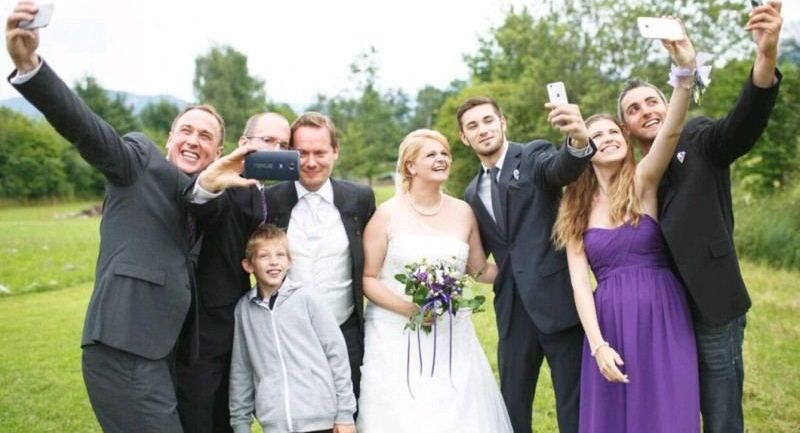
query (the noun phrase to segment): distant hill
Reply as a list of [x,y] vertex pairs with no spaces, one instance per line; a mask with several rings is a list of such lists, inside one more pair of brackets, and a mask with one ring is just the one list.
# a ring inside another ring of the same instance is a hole
[[[151,103],[156,103],[163,98],[181,108],[189,103],[173,96],[167,95],[147,96],[118,91],[108,91],[109,97],[114,98],[118,95],[122,95],[128,105],[133,107],[134,114],[138,114],[145,106]],[[22,97],[7,98],[9,99],[0,100],[0,107],[5,107],[21,113],[33,118],[41,118],[42,114]]]

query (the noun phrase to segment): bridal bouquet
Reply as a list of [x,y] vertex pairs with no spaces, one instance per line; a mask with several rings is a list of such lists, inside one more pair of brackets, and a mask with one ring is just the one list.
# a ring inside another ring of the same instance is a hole
[[454,316],[459,309],[468,309],[474,312],[482,311],[481,307],[485,301],[485,296],[477,296],[470,298],[465,297],[463,292],[467,282],[467,276],[443,262],[430,263],[424,259],[422,261],[409,264],[405,266],[405,272],[395,275],[395,279],[405,285],[405,292],[419,308],[410,318],[404,329],[414,331],[421,330],[428,334],[435,325],[438,319],[446,314]]

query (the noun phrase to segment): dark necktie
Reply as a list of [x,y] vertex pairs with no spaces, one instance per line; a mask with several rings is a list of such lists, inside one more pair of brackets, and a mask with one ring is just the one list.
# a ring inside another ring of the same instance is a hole
[[503,208],[501,202],[501,194],[498,179],[499,167],[496,166],[491,168],[490,173],[492,206],[496,224],[504,234],[505,232],[505,224]]

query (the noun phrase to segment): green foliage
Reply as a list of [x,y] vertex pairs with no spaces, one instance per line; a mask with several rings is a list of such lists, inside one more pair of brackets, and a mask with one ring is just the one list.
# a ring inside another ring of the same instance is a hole
[[409,130],[414,130],[423,128],[430,129],[436,124],[441,107],[447,99],[457,94],[467,85],[463,80],[455,80],[450,83],[449,88],[442,90],[430,85],[425,86],[417,92],[416,101],[413,114],[409,122]]
[[236,142],[244,129],[247,119],[252,115],[266,110],[266,99],[263,80],[250,75],[247,64],[247,57],[230,46],[216,46],[211,48],[209,52],[196,58],[193,85],[197,97],[200,102],[213,105],[225,119],[226,125],[226,138],[228,142]]
[[753,196],[752,194],[740,193],[736,195],[736,220],[735,237],[737,252],[742,256],[754,260],[765,262],[773,266],[800,269],[800,185],[795,182],[791,188],[772,195]]
[[0,108],[0,196],[30,199],[68,195],[72,194],[73,190],[66,173],[66,164],[62,157],[69,145],[47,125],[42,122],[34,122],[26,117],[5,108]]
[[150,131],[159,131],[163,132],[171,130],[171,126],[173,121],[182,109],[163,97],[156,102],[149,103],[139,112],[139,120],[144,129]]
[[332,118],[337,128],[341,151],[336,169],[346,177],[365,177],[371,186],[374,178],[386,173],[393,172],[399,144],[407,132],[408,97],[400,91],[381,92],[377,87],[377,67],[375,63],[376,52],[374,48],[360,55],[350,68],[357,86],[357,94],[353,96],[342,95],[330,98],[319,95],[316,103],[308,109],[325,113]]

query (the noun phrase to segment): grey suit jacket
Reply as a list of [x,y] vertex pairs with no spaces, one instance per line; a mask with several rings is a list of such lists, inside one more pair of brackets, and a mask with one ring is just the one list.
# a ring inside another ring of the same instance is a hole
[[106,179],[106,192],[100,229],[101,237],[95,282],[84,325],[82,346],[99,343],[150,359],[159,359],[168,355],[173,348],[184,323],[191,300],[192,278],[190,274],[190,241],[186,227],[186,215],[181,194],[190,179],[168,161],[151,141],[141,133],[133,133],[120,137],[114,129],[90,110],[47,65],[43,64],[39,72],[26,83],[14,87],[41,112],[55,129],[75,146],[85,160],[102,172]]
[[500,175],[501,202],[507,226],[505,232],[501,231],[478,196],[477,187],[481,174],[472,179],[465,191],[465,198],[476,214],[485,251],[492,254],[500,270],[494,282],[496,317],[500,336],[506,336],[510,325],[514,288],[516,288],[527,312],[542,333],[554,333],[578,324],[578,320],[564,251],[555,251],[551,238],[551,234],[557,212],[563,186],[575,180],[587,166],[593,153],[583,157],[574,157],[564,145],[560,151],[547,141],[537,140],[525,145],[510,142]]

